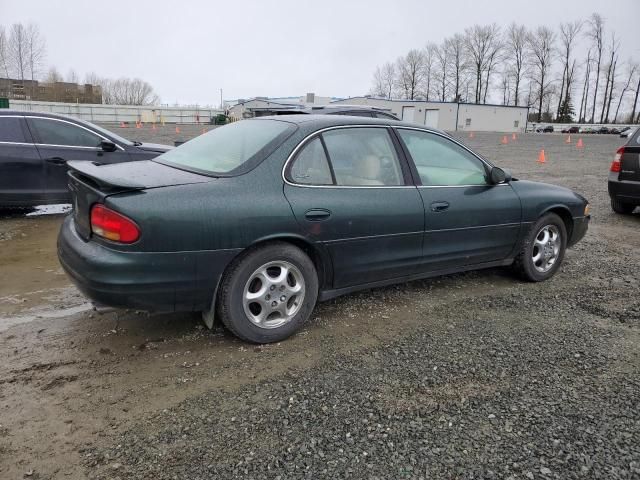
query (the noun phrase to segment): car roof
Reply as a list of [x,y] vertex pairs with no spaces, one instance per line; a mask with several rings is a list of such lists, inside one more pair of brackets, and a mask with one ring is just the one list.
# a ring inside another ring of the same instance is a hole
[[47,118],[58,119],[73,122],[77,124],[91,127],[94,126],[92,123],[74,116],[48,112],[30,111],[24,111],[8,109],[0,109],[0,116],[13,116],[36,117],[42,117]]
[[284,121],[298,125],[310,129],[319,128],[326,128],[336,126],[361,125],[374,125],[397,126],[407,127],[430,131],[448,136],[450,136],[444,131],[423,125],[384,118],[374,118],[357,116],[341,115],[333,115],[311,114],[305,115],[294,114],[290,115],[278,115],[255,117],[244,121],[256,121],[269,120]]

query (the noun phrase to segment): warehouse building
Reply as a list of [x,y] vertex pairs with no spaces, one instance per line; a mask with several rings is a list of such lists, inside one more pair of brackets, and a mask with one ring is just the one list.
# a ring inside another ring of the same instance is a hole
[[354,97],[330,102],[334,104],[361,105],[368,105],[389,110],[399,118],[404,121],[448,131],[489,131],[512,132],[525,132],[527,125],[528,107],[481,104],[473,104],[450,102],[439,102],[419,100],[392,100],[364,96],[366,97]]

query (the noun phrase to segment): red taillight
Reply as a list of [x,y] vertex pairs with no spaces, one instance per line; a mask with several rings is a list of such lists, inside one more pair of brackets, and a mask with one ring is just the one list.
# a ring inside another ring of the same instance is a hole
[[615,172],[617,173],[621,171],[621,160],[622,156],[624,153],[624,147],[620,147],[617,151],[613,161],[610,167],[610,172]]
[[92,233],[109,240],[122,243],[132,243],[138,240],[140,233],[138,226],[130,219],[108,208],[101,204],[95,204],[91,210],[91,227]]

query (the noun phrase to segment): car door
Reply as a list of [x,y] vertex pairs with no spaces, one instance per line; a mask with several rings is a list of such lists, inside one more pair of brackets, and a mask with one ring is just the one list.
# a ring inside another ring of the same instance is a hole
[[29,128],[34,137],[39,154],[44,162],[45,176],[44,194],[49,202],[65,202],[70,200],[70,195],[68,191],[67,162],[71,160],[83,160],[96,161],[102,163],[110,163],[129,159],[128,154],[118,144],[114,152],[105,152],[100,145],[106,138],[83,126],[66,120],[47,117],[26,117]]
[[333,287],[340,288],[414,274],[421,255],[424,215],[422,201],[416,187],[409,182],[410,175],[398,146],[387,127],[381,126],[329,128],[311,137],[296,149],[285,170],[285,194],[305,235],[315,242],[320,242],[325,245],[332,259],[334,272]]
[[473,153],[447,136],[432,132],[416,129],[396,128],[398,135],[406,149],[421,183],[418,188],[424,204],[425,214],[425,229],[422,266],[423,271],[442,270],[503,260],[511,254],[516,244],[521,226],[521,206],[519,198],[508,183],[493,185],[488,180],[489,166]]
[[23,116],[15,116],[1,115],[0,120],[0,206],[24,206],[35,205],[43,201],[44,185],[44,165],[32,140]]

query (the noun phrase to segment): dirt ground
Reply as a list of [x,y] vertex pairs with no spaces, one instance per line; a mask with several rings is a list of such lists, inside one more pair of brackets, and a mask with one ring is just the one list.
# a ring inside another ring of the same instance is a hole
[[[628,217],[611,212],[606,184],[608,168],[616,149],[625,141],[615,136],[584,135],[581,151],[559,134],[525,134],[501,146],[501,134],[479,133],[464,142],[518,177],[568,186],[588,198],[592,205],[592,223],[586,238],[567,254],[562,270],[551,280],[538,285],[520,282],[507,270],[495,269],[421,281],[358,293],[318,305],[305,329],[287,341],[264,347],[239,342],[220,327],[207,331],[196,314],[154,315],[125,311],[97,314],[68,281],[56,260],[56,234],[64,215],[37,211],[28,214],[0,213],[0,410],[0,479],[168,478],[640,478],[640,209]],[[117,130],[132,139],[167,143],[201,134],[202,127],[161,128]],[[544,147],[548,163],[535,162]]]

